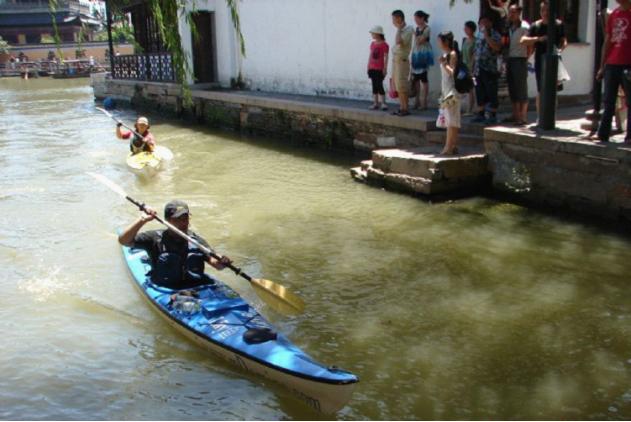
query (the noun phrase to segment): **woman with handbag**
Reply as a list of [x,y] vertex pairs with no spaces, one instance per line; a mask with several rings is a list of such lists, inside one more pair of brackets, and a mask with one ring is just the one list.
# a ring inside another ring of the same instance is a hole
[[447,135],[445,145],[441,153],[445,155],[454,155],[458,153],[457,144],[459,130],[461,125],[460,104],[459,95],[455,86],[455,75],[458,64],[459,57],[458,46],[451,31],[443,31],[438,36],[438,44],[440,48],[444,53],[439,60],[441,72],[441,88],[440,109],[444,118],[444,125],[447,130]]

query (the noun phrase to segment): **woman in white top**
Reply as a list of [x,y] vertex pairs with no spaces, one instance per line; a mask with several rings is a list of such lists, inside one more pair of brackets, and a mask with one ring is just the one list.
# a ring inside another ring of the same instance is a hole
[[443,31],[438,36],[438,44],[440,48],[444,53],[439,59],[441,74],[441,92],[440,107],[444,115],[447,128],[447,135],[445,145],[441,153],[445,155],[454,155],[458,153],[457,144],[459,129],[461,125],[460,106],[459,94],[455,87],[455,76],[459,53],[457,44],[451,31]]

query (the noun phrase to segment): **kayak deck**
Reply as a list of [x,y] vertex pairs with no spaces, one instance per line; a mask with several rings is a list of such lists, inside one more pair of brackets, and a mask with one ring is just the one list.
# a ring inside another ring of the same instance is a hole
[[[317,362],[292,343],[283,333],[278,333],[268,321],[233,290],[218,280],[208,275],[210,284],[191,289],[197,293],[201,309],[189,315],[174,308],[170,296],[178,291],[154,285],[148,275],[151,267],[147,252],[141,249],[123,247],[124,254],[137,286],[154,307],[178,330],[200,344],[230,360],[244,369],[258,373],[288,386],[301,398],[317,410],[327,413],[335,412],[347,402],[358,379],[354,374],[334,367],[327,367]],[[273,332],[275,337],[259,343],[252,343],[246,334],[258,331]]]
[[173,153],[166,147],[160,145],[156,147],[154,152],[140,152],[135,154],[129,153],[126,160],[127,165],[132,169],[138,171],[147,169],[158,170],[164,161],[170,161],[173,157]]

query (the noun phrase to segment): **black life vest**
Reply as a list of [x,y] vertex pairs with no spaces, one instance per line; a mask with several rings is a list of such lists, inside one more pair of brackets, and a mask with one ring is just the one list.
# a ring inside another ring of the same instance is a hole
[[185,255],[168,251],[164,242],[161,238],[158,245],[159,253],[156,259],[152,273],[152,281],[161,286],[176,289],[188,288],[203,284],[208,283],[208,279],[204,273],[204,265],[206,257],[201,250],[190,242]]
[[[149,144],[143,140],[143,138],[133,133],[130,142],[130,150],[132,154],[136,154],[140,152],[151,152]],[[146,131],[144,135],[148,135],[148,131]]]

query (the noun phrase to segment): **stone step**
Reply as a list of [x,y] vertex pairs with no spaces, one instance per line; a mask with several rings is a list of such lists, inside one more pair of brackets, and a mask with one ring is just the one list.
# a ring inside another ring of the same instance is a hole
[[360,168],[364,171],[368,170],[366,169],[372,166],[372,160],[365,160],[360,163]]
[[484,136],[484,129],[489,126],[482,123],[469,123],[467,119],[471,120],[471,117],[464,117],[463,120],[460,131],[460,134],[463,135]]
[[[461,146],[465,145],[470,146],[483,146],[484,140],[483,136],[475,134],[460,133],[458,137],[458,145]],[[443,145],[445,141],[446,135],[446,131],[430,131],[425,133],[425,140],[430,144],[438,144]]]
[[363,169],[362,167],[354,167],[350,169],[351,178],[352,177],[356,180],[362,182],[366,182],[367,180],[367,169]]
[[469,177],[475,177],[482,174],[488,174],[487,161],[487,156],[481,148],[463,146],[459,148],[459,155],[449,156],[440,155],[441,146],[428,146],[420,148],[376,150],[372,152],[372,167],[385,173],[400,174],[412,177],[419,177],[435,181],[465,179]]

